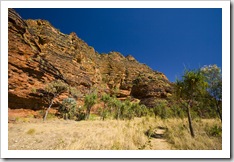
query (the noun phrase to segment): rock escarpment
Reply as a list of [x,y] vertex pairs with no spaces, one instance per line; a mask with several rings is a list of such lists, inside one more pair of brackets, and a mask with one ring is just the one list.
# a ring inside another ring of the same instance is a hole
[[[114,93],[118,98],[123,99],[129,97],[138,99],[147,106],[152,107],[156,98],[166,99],[171,92],[171,84],[163,73],[154,71],[144,64],[139,63],[133,56],[129,55],[125,57],[118,52],[111,52],[107,54],[99,54],[94,48],[90,46],[82,40],[74,33],[67,35],[62,33],[51,25],[48,21],[42,20],[24,20],[12,9],[8,9],[8,80],[9,108],[15,109],[17,108],[34,109],[32,110],[41,109],[45,104],[42,97],[34,95],[33,91],[43,88],[48,83],[56,79],[59,79],[76,88],[84,95],[90,91],[90,89],[95,88],[99,94],[106,93]],[[61,97],[56,100],[57,103],[61,102]]]

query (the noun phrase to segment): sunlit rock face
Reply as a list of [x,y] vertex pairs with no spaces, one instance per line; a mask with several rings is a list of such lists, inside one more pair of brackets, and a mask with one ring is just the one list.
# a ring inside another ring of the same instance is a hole
[[[39,89],[43,89],[46,84],[56,79],[62,80],[71,86],[76,88],[84,95],[90,91],[90,89],[94,89],[98,92],[99,96],[104,93],[110,93],[117,96],[119,99],[124,100],[127,98],[132,100],[139,99],[141,103],[149,107],[153,107],[156,99],[158,98],[166,100],[172,92],[171,84],[165,75],[159,72],[154,71],[146,65],[138,62],[133,56],[129,55],[125,57],[121,53],[112,51],[106,54],[99,54],[94,48],[90,46],[81,39],[73,32],[68,35],[62,33],[45,20],[24,20],[12,9],[8,9],[8,82],[9,108],[13,109],[20,108],[37,110],[42,108],[46,104],[41,96],[33,93]],[[55,107],[66,97],[66,93],[56,99]],[[79,102],[83,103],[83,98],[78,98]]]

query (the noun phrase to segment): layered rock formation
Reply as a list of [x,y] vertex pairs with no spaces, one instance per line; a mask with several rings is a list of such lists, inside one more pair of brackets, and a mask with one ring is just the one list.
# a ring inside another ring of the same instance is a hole
[[[145,105],[150,107],[154,106],[154,102],[156,98],[166,99],[171,92],[171,84],[163,73],[154,71],[144,64],[139,63],[133,56],[129,55],[125,57],[118,52],[111,52],[107,54],[100,54],[96,52],[94,48],[90,46],[82,40],[74,33],[67,35],[62,33],[51,25],[48,21],[42,20],[24,20],[12,9],[8,9],[8,75],[9,89],[8,93],[9,97],[9,108],[15,109],[17,108],[34,109],[42,109],[45,104],[42,97],[35,95],[33,92],[38,89],[42,89],[48,83],[54,80],[59,79],[76,88],[84,95],[94,88],[98,91],[99,94],[106,93],[115,93],[119,99],[124,99],[128,97],[139,99]],[[61,102],[61,98],[57,98],[57,103]]]

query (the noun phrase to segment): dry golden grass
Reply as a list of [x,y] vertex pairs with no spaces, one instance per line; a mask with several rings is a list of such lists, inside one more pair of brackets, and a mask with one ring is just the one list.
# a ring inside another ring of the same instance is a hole
[[[158,118],[154,119],[154,118],[145,117],[143,118],[136,118],[130,121],[114,120],[109,120],[103,121],[99,120],[85,121],[68,121],[56,119],[52,119],[45,122],[35,119],[28,122],[9,123],[8,128],[8,136],[9,150],[136,150],[140,149],[149,150],[155,150],[186,149],[220,149],[221,145],[221,142],[218,137],[211,138],[204,134],[203,128],[208,125],[213,125],[213,122],[219,122],[211,120],[199,121],[194,124],[197,135],[196,139],[192,139],[187,129],[187,125],[186,121],[175,119],[162,120]],[[169,143],[164,139],[149,138],[145,133],[148,129],[158,129],[158,127],[167,127],[166,138],[170,143]],[[29,131],[33,129],[33,133],[28,133]],[[184,124],[186,128],[182,128]]]
[[165,126],[169,129],[166,133],[166,137],[168,141],[169,142],[176,148],[174,149],[185,150],[221,150],[222,148],[222,135],[218,136],[213,136],[209,134],[209,130],[213,128],[214,126],[218,126],[222,128],[222,125],[219,119],[204,119],[200,120],[198,119],[193,121],[193,125],[195,133],[195,138],[192,138],[188,127],[188,122],[185,118],[184,120],[178,119],[170,119],[165,122]]

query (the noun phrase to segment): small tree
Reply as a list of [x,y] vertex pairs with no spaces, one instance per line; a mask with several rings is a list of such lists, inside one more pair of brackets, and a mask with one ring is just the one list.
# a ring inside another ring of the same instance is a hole
[[202,73],[205,77],[205,79],[208,83],[208,85],[207,90],[210,96],[210,100],[215,103],[216,109],[216,111],[221,121],[222,121],[222,102],[222,78],[221,69],[215,65],[208,65],[210,66],[205,66],[200,69]]
[[52,105],[53,105],[54,99],[62,93],[66,91],[68,87],[68,85],[60,80],[57,80],[52,82],[48,84],[47,84],[44,90],[44,94],[43,92],[45,98],[49,104],[49,107],[48,107],[44,116],[43,120],[46,120],[48,113]]
[[132,119],[135,117],[135,113],[131,102],[129,100],[125,100],[122,105],[121,108],[121,112],[120,113],[122,118],[131,120]]
[[115,97],[111,98],[110,104],[114,109],[114,116],[118,121],[120,118],[121,112],[122,102]]
[[62,103],[61,108],[60,106],[60,110],[63,114],[63,118],[67,120],[68,119],[74,119],[77,114],[77,104],[75,99],[73,98],[65,98]]
[[110,106],[110,104],[111,98],[109,94],[103,94],[101,98],[101,102],[102,100],[104,102],[104,106],[101,111],[100,115],[101,115],[103,121],[106,117],[107,117],[109,112],[108,105],[107,106],[108,102]]
[[93,93],[89,94],[85,96],[85,100],[86,114],[85,119],[88,120],[90,115],[91,109],[94,104],[96,104],[97,100],[97,94],[96,93]]
[[193,128],[191,116],[190,109],[194,107],[196,103],[196,98],[198,98],[205,93],[207,85],[207,84],[204,77],[200,71],[190,71],[186,70],[183,76],[181,81],[177,80],[175,86],[175,93],[179,100],[182,105],[186,108],[189,125],[190,132],[192,137],[195,137],[195,134]]

